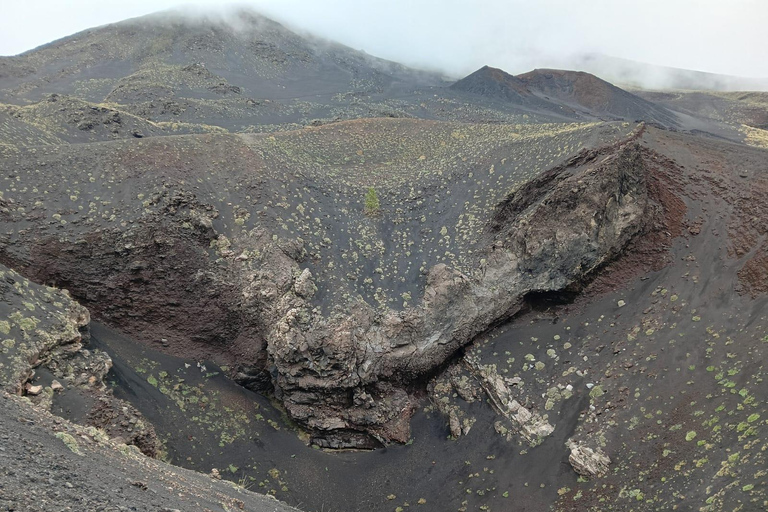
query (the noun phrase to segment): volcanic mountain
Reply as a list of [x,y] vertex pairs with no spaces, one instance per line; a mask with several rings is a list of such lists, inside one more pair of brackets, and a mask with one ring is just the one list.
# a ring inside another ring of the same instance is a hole
[[523,81],[516,77],[507,73],[499,69],[485,66],[456,82],[450,86],[451,89],[503,100],[522,105],[530,101],[532,94]]
[[[36,495],[82,509],[74,484],[96,497],[117,488],[141,507],[159,495],[163,504],[210,510],[270,509],[245,489],[267,493],[306,510],[508,509],[511,500],[525,510],[758,509],[766,500],[766,299],[768,275],[768,156],[758,96],[728,97],[711,117],[681,97],[630,93],[586,73],[540,69],[516,77],[487,66],[456,83],[290,30],[257,14],[240,11],[227,17],[166,13],[92,29],[0,62],[0,375],[3,389],[27,399],[3,398],[10,420],[0,420],[1,466],[2,506],[35,509],[19,475]],[[47,458],[39,478],[20,460],[45,451],[66,454],[59,465]],[[237,489],[155,464],[148,455],[237,484]],[[726,116],[731,101],[748,108],[751,125],[742,125],[747,109]],[[114,506],[112,499],[93,499],[87,506]],[[101,478],[65,479],[91,471]]]
[[517,77],[495,68],[485,66],[450,86],[452,90],[466,92],[532,109],[539,109],[566,116],[588,118],[592,117],[648,121],[668,126],[675,126],[679,123],[674,114],[666,109],[623,90],[589,73],[559,70],[535,70]]
[[[189,16],[176,12],[158,14],[84,31],[17,56],[0,58],[0,102],[19,105],[49,101],[53,93],[59,97],[58,110],[64,118],[79,117],[76,105],[65,106],[71,97],[90,103],[94,110],[107,108],[119,112],[125,121],[136,117],[168,125],[155,126],[157,132],[187,133],[223,129],[242,131],[266,131],[347,117],[387,116],[406,117],[412,114],[378,100],[411,94],[413,89],[444,84],[439,75],[412,69],[374,57],[333,42],[295,33],[275,22],[252,12],[240,10],[227,15]],[[133,131],[112,123],[114,138]],[[147,128],[137,128],[143,134]]]
[[641,120],[667,125],[674,125],[676,121],[674,115],[666,109],[619,88],[589,73],[559,70],[538,69],[518,76],[519,80],[531,91],[538,96],[591,112],[606,114],[619,118]]
[[423,79],[425,83],[440,83],[436,75],[411,70],[401,65],[372,57],[339,44],[306,35],[300,36],[271,20],[249,11],[239,10],[228,16],[187,16],[177,12],[152,15],[85,31],[40,47],[17,57],[7,57],[0,60],[0,76],[3,80],[3,99],[21,101],[37,101],[51,93],[73,94],[87,101],[113,100],[121,103],[150,100],[181,89],[186,97],[201,99],[217,99],[231,95],[260,96],[274,99],[300,97],[325,96],[348,91],[369,91],[395,87],[398,82]]

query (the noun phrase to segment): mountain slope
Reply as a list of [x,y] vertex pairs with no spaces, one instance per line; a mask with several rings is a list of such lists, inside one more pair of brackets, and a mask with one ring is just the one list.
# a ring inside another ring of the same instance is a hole
[[485,66],[456,82],[450,86],[451,89],[504,100],[522,105],[533,100],[531,93],[527,88],[525,83],[521,80],[499,69]]
[[559,70],[536,70],[515,77],[499,69],[486,66],[451,85],[449,89],[532,110],[561,115],[577,119],[623,119],[633,121],[640,120],[657,123],[667,126],[674,126],[678,124],[674,114],[663,108],[623,90],[588,73]]
[[636,90],[635,94],[668,108],[700,117],[738,125],[744,125],[763,130],[768,129],[768,92],[716,92],[694,91],[689,92],[681,91],[656,91]]
[[[116,440],[110,440],[103,432],[70,423],[34,407],[27,400],[0,392],[0,405],[4,413],[0,416],[0,437],[3,449],[0,453],[2,464],[0,506],[7,510],[25,511],[73,509],[78,510],[127,510],[126,505],[134,510],[208,510],[222,512],[233,510],[246,510],[254,512],[296,512],[296,510],[270,497],[254,493],[203,474],[173,466],[148,457]],[[34,477],[30,472],[34,467]]]
[[[534,85],[532,74],[527,81],[487,66],[444,89],[445,83],[438,74],[418,71],[359,52],[338,44],[291,31],[277,23],[252,12],[241,10],[228,16],[202,15],[192,17],[171,11],[84,31],[15,57],[0,58],[0,101],[18,104],[41,101],[53,94],[65,95],[97,104],[106,103],[118,110],[156,122],[213,125],[234,131],[272,131],[290,123],[297,125],[360,117],[415,117],[450,120],[472,120],[482,118],[517,122],[526,115],[540,121],[614,119],[639,120],[674,126],[675,118],[662,109],[598,80],[559,72],[556,89],[574,88],[576,96],[562,96],[539,78]],[[582,101],[602,95],[606,97],[606,102]]]
[[600,114],[606,114],[629,120],[643,120],[673,126],[676,122],[674,114],[661,107],[617,87],[593,75],[587,73],[561,70],[538,69],[518,76],[519,80],[533,93],[578,109],[582,109]]
[[591,73],[613,83],[629,86],[650,89],[673,90],[724,91],[768,91],[768,78],[753,78],[719,74],[650,64],[601,54],[593,53],[565,59],[559,65]]
[[186,96],[211,99],[227,93],[250,95],[270,99],[321,96],[350,91],[376,91],[394,87],[401,81],[439,83],[438,76],[411,70],[401,65],[375,58],[341,45],[309,36],[299,36],[274,21],[249,11],[238,11],[227,17],[212,15],[189,16],[171,11],[88,30],[43,46],[16,57],[0,59],[3,100],[36,101],[50,93],[79,94],[83,99],[98,102],[128,87],[135,93],[151,98],[163,93],[154,89],[168,84],[183,87]]

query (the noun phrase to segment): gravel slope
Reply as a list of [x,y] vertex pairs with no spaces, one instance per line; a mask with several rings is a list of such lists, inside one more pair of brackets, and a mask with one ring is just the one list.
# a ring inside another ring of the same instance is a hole
[[137,449],[109,441],[98,430],[75,425],[32,406],[28,400],[3,393],[0,399],[0,511],[170,511],[174,510],[279,512],[296,510],[269,497],[244,490],[229,482],[217,480],[209,476],[172,466],[144,456]]

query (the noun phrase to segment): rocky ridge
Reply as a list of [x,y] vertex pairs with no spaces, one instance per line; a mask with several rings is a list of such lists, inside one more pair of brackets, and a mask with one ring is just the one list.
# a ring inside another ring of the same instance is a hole
[[73,300],[66,290],[59,290],[33,283],[6,267],[0,265],[0,319],[0,334],[3,338],[0,354],[0,384],[5,392],[25,396],[39,408],[50,411],[61,394],[77,395],[87,404],[80,420],[84,424],[101,428],[108,436],[138,447],[147,455],[156,456],[160,451],[160,445],[153,428],[133,406],[114,397],[103,382],[112,365],[112,360],[105,352],[88,348],[90,315],[88,310]]
[[279,302],[284,313],[267,337],[270,357],[277,371],[275,388],[291,415],[331,441],[330,446],[359,445],[359,433],[369,433],[382,442],[408,440],[408,420],[413,407],[402,384],[436,369],[461,347],[490,326],[514,315],[523,307],[526,294],[558,291],[576,285],[616,255],[633,236],[642,232],[654,209],[645,185],[645,173],[640,151],[629,142],[606,155],[598,151],[582,156],[539,179],[535,185],[518,192],[500,207],[487,234],[493,243],[487,251],[481,278],[474,280],[442,264],[429,270],[421,304],[405,311],[380,314],[360,302],[347,314],[325,319],[313,314],[304,294],[290,289]]
[[[69,355],[76,357],[80,354],[90,320],[89,312],[71,299],[66,291],[52,289],[32,283],[12,270],[0,265],[0,295],[2,299],[0,306],[0,333],[3,337],[0,365],[0,382],[5,391],[20,394],[29,388],[29,382],[34,374],[34,368],[46,363],[59,364]],[[106,373],[111,363],[96,355],[91,363],[97,373],[93,375],[98,380]]]

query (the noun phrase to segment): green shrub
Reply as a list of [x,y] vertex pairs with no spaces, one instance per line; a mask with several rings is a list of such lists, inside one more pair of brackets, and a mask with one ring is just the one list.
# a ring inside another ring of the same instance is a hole
[[367,192],[365,198],[365,211],[366,215],[377,215],[380,210],[380,202],[376,190],[372,187],[370,187]]

